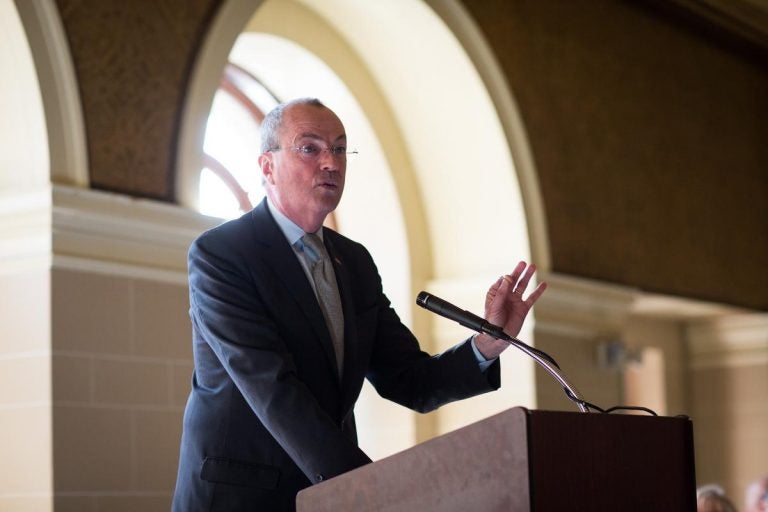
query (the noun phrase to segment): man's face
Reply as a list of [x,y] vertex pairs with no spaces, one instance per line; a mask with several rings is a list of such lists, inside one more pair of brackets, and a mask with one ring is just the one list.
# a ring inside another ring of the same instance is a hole
[[284,110],[281,126],[278,133],[280,149],[265,153],[260,159],[261,168],[268,185],[268,192],[273,202],[283,213],[307,231],[317,229],[328,214],[336,208],[341,198],[344,186],[346,166],[346,137],[342,123],[330,109],[309,105],[296,105]]

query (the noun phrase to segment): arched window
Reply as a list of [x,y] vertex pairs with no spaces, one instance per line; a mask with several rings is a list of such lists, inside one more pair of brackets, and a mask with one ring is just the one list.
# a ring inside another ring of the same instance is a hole
[[251,209],[264,195],[258,163],[260,139],[259,128],[266,113],[279,103],[279,99],[253,74],[238,64],[229,62],[226,66],[209,115],[204,142],[204,167],[201,173],[199,189],[199,205],[201,213],[226,218],[234,218]]

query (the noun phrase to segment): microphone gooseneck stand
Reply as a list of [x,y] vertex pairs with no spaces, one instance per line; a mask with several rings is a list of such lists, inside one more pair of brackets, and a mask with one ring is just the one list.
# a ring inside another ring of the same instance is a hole
[[509,343],[525,353],[532,358],[548,372],[554,379],[558,381],[564,389],[568,398],[576,404],[581,412],[589,412],[580,392],[571,384],[567,380],[559,369],[553,363],[532,350],[530,346],[518,339],[510,336],[504,333],[504,337],[498,338]]

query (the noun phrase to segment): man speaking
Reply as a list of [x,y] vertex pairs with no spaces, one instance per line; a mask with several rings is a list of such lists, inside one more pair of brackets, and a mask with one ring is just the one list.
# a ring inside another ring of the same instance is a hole
[[[412,333],[401,322],[386,297],[375,265],[365,247],[321,225],[339,203],[344,188],[347,150],[344,126],[335,114],[316,99],[300,99],[279,105],[264,118],[259,163],[268,197],[247,214],[200,235],[189,250],[190,313],[193,330],[194,376],[184,419],[177,484],[173,504],[174,512],[221,511],[294,511],[297,491],[371,462],[357,445],[354,406],[366,377],[382,397],[424,413],[450,402],[497,389],[500,384],[498,355],[509,345],[484,334],[476,335],[437,356],[424,353]],[[525,299],[523,295],[536,267],[520,262],[511,274],[498,279],[487,292],[485,318],[516,337],[529,310],[545,289],[543,282]]]

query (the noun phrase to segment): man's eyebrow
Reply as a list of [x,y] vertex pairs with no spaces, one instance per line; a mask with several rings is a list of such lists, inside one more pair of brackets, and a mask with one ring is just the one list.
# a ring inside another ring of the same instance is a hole
[[[303,132],[296,137],[296,139],[300,139],[307,138],[323,141],[324,139],[318,135],[312,132]],[[343,133],[334,139],[334,142],[338,141],[342,139],[346,139],[346,135],[347,134]]]

